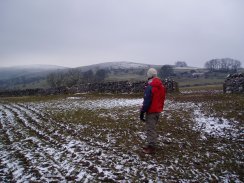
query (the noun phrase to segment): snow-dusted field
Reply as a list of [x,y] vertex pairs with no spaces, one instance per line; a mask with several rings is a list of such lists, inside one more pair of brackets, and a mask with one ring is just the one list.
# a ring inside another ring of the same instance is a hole
[[210,113],[205,102],[185,101],[167,99],[158,128],[159,137],[157,154],[153,155],[145,155],[141,153],[141,148],[145,143],[144,124],[138,119],[142,98],[108,96],[92,97],[84,95],[78,96],[67,96],[57,99],[36,101],[4,100],[0,103],[0,182],[144,182],[232,182],[243,182],[243,121],[236,119],[218,115],[214,112]]

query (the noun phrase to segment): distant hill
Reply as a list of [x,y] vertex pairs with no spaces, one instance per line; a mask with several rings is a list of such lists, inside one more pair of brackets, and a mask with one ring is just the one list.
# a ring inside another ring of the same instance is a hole
[[40,83],[44,83],[47,75],[53,72],[56,72],[67,69],[66,67],[57,66],[51,65],[25,65],[23,66],[4,67],[0,68],[0,90],[7,89],[13,89],[24,88],[28,85],[33,85],[33,87],[29,86],[30,88],[34,88],[39,85],[37,84]]
[[103,70],[106,72],[106,76],[105,81],[109,81],[128,80],[141,80],[145,78],[141,76],[145,76],[146,71],[151,67],[153,67],[158,69],[162,66],[158,65],[146,64],[130,62],[124,61],[120,61],[122,62],[110,62],[102,63],[91,65],[75,68],[78,69],[80,70],[78,71],[85,73],[83,72],[92,71],[94,75],[99,70]]
[[24,65],[22,66],[4,67],[0,68],[0,80],[4,80],[13,79],[19,77],[29,77],[44,76],[49,73],[52,72],[65,69],[67,68],[65,67],[50,65]]
[[110,62],[95,64],[86,66],[78,67],[82,72],[84,72],[90,70],[94,71],[95,73],[98,70],[102,69],[111,71],[114,70],[126,70],[135,69],[133,70],[142,69],[148,69],[150,67],[155,67],[157,68],[161,66],[159,65],[154,65],[138,63],[123,61],[119,62]]

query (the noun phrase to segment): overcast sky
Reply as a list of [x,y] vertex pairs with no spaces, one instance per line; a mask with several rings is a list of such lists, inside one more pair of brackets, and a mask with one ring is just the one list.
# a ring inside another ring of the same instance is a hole
[[74,67],[94,64],[103,62],[124,61],[152,64],[173,64],[177,61],[185,61],[188,65],[203,67],[206,61],[215,58],[224,58],[228,57],[241,61],[243,68],[244,64],[244,0],[0,0],[0,67],[7,66],[33,64],[47,64]]

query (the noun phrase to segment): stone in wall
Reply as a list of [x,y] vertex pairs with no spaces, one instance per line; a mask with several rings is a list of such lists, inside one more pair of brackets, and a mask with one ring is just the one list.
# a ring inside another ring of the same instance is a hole
[[244,73],[237,73],[235,74],[229,74],[223,84],[223,92],[226,93],[244,93]]

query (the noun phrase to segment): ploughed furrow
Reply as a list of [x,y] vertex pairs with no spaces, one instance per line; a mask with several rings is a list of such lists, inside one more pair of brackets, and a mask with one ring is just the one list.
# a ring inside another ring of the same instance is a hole
[[[77,137],[84,128],[83,126],[78,126],[74,124],[58,122],[58,121],[53,120],[51,116],[50,115],[39,110],[34,107],[33,108],[33,104],[18,104],[18,108],[19,107],[32,117],[32,119],[33,119],[38,122],[45,126],[48,126],[46,132],[48,132],[54,136],[57,136],[54,138],[62,138],[62,142],[66,140],[68,136],[73,138],[77,138]],[[63,135],[64,134],[66,134],[66,136]],[[62,136],[60,135],[61,134],[62,134]]]
[[2,125],[2,120],[6,114],[3,110],[2,106],[0,104],[0,182],[9,182],[13,180],[13,176],[12,172],[14,171],[9,171],[9,168],[6,166],[5,161],[5,157],[9,157],[7,155],[9,151],[9,146],[11,143],[6,133],[7,133],[4,128],[3,123]]
[[23,112],[19,109],[14,106],[10,105],[6,105],[5,107],[14,115],[19,124],[23,124],[22,125],[24,128],[29,130],[29,134],[30,133],[38,137],[43,141],[54,145],[58,145],[60,143],[55,139],[54,139],[51,137],[45,132],[47,128],[45,129],[40,126],[36,121],[32,120],[33,119],[29,116],[28,116]]
[[[96,166],[96,161],[95,163],[89,160],[91,157],[95,157],[101,153],[101,149],[98,149],[98,146],[94,147],[94,143],[90,144],[86,139],[86,142],[75,139],[80,139],[80,128],[75,125],[67,123],[61,123],[51,119],[48,114],[45,114],[32,106],[27,104],[17,104],[17,107],[26,112],[26,114],[30,115],[33,119],[39,123],[43,123],[46,127],[47,124],[51,126],[49,129],[55,128],[55,132],[49,132],[53,138],[61,138],[60,142],[62,142],[62,147],[66,150],[58,152],[56,156],[61,153],[60,158],[54,158],[57,160],[62,162],[62,167],[67,167],[68,172],[66,175],[69,179],[78,181],[85,180],[90,178],[89,174],[94,174],[94,168],[90,168]],[[62,134],[66,134],[65,136]]]
[[[101,148],[105,145],[91,143],[87,140],[83,141],[80,141],[80,133],[83,129],[83,127],[77,127],[77,125],[66,123],[62,123],[54,120],[47,114],[40,111],[31,105],[29,104],[18,104],[14,106],[17,107],[23,111],[31,117],[35,121],[45,126],[50,126],[50,128],[46,129],[46,132],[54,138],[59,140],[62,144],[61,145],[64,150],[57,153],[55,159],[62,162],[62,167],[67,167],[68,173],[66,174],[68,178],[76,179],[78,181],[89,179],[89,172],[94,174],[94,170],[91,168],[88,169],[88,173],[85,169],[88,167],[86,166],[93,167],[97,164],[89,160],[90,158],[96,156],[101,153]],[[60,154],[59,158],[56,157]],[[88,160],[83,160],[87,158]],[[66,134],[65,136],[62,134]]]
[[[56,167],[66,179],[79,180],[86,180],[89,176],[89,168],[87,171],[87,166],[93,164],[87,161],[83,161],[90,155],[96,155],[97,152],[94,149],[96,148],[89,146],[84,142],[76,140],[71,136],[66,136],[62,135],[65,126],[61,128],[58,124],[54,133],[52,133],[52,128],[45,127],[50,123],[43,120],[45,118],[39,119],[39,116],[34,113],[30,110],[22,106],[14,105],[6,105],[5,108],[13,113],[12,114],[23,128],[29,131],[29,132],[25,134],[31,134],[32,136],[28,138],[28,142],[32,144],[35,148],[35,152],[42,152],[41,156],[46,157],[47,161],[52,161],[52,164],[56,166]],[[54,120],[52,123],[56,123]],[[25,154],[29,154],[26,151]],[[45,158],[42,163],[45,162]]]
[[[41,123],[47,124],[54,127],[55,131],[55,135],[62,135],[64,140],[62,141],[63,145],[66,149],[65,154],[62,158],[66,157],[63,163],[63,167],[70,167],[66,169],[70,170],[67,175],[68,179],[79,181],[89,179],[90,175],[93,175],[98,173],[103,169],[101,165],[98,171],[95,167],[98,163],[98,158],[101,154],[106,155],[102,153],[105,147],[109,157],[114,153],[107,149],[108,144],[95,141],[91,139],[83,139],[82,141],[81,133],[84,129],[83,125],[77,126],[78,125],[63,122],[59,122],[52,119],[49,114],[43,112],[36,108],[33,104],[25,103],[26,104],[19,103],[17,106],[32,116],[32,118]],[[110,175],[113,173],[108,170],[105,171]],[[101,159],[106,158],[102,156]],[[103,167],[106,169],[108,168]]]
[[44,150],[46,145],[39,139],[31,135],[35,134],[30,129],[23,125],[13,112],[8,108],[4,106],[4,111],[6,115],[1,118],[1,124],[3,133],[0,137],[5,139],[5,143],[1,144],[1,162],[5,168],[2,170],[5,172],[12,172],[12,180],[21,182],[25,180],[38,181],[45,181],[49,180],[58,181],[63,180],[64,178],[60,170],[60,166],[57,165],[49,156]]
[[36,108],[36,105],[32,103],[18,103],[17,105],[24,108],[25,109],[30,111],[31,113],[36,115],[36,117],[37,115],[39,119],[46,120],[47,113],[46,115],[42,110],[43,109],[40,109]]
[[[20,133],[16,133],[15,129],[14,129],[13,125],[17,125],[17,127],[20,127],[16,124],[14,124],[14,118],[7,109],[2,113],[4,114],[0,119],[1,128],[0,139],[1,137],[0,146],[0,164],[1,162],[0,171],[0,180],[4,182],[10,182],[14,181],[18,182],[22,182],[27,179],[33,177],[34,174],[38,175],[39,173],[40,172],[34,170],[30,165],[29,167],[29,161],[21,151],[21,147],[23,142],[19,139],[24,136]],[[26,167],[28,167],[29,171],[26,171]]]
[[[17,109],[19,111],[15,111],[18,115],[20,117],[27,123],[29,123],[36,127],[36,131],[40,130],[38,131],[39,135],[41,133],[45,138],[43,139],[46,139],[61,148],[61,150],[67,151],[73,154],[73,150],[70,149],[68,144],[72,143],[77,140],[75,140],[77,129],[76,131],[76,126],[72,126],[72,127],[67,124],[62,124],[49,118],[49,119],[42,117],[40,119],[40,116],[31,110],[30,110],[26,108],[21,105],[13,105],[13,108]],[[86,145],[85,143],[81,143],[83,147],[84,146]]]

